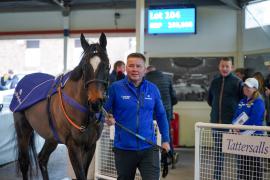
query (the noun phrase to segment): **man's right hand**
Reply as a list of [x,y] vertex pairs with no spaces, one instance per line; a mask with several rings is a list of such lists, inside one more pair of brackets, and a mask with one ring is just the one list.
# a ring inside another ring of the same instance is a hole
[[115,124],[115,120],[113,116],[113,115],[108,113],[108,116],[105,116],[105,122],[106,122],[108,126],[114,125]]

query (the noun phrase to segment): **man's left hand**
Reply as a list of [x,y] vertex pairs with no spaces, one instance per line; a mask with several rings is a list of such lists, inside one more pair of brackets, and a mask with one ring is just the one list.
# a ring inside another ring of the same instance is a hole
[[162,148],[166,150],[166,152],[169,152],[170,150],[170,144],[167,142],[163,142],[162,144]]

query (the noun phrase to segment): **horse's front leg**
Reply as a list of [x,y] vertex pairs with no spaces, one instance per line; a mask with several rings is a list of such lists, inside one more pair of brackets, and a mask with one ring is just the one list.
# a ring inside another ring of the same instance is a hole
[[75,143],[70,144],[69,142],[67,145],[68,149],[69,157],[75,174],[77,179],[82,180],[86,180],[86,177],[84,172],[83,163],[83,151],[81,147],[75,145]]
[[88,170],[93,157],[95,152],[96,144],[97,143],[93,144],[89,149],[84,149],[83,154],[83,164],[85,176],[87,179]]

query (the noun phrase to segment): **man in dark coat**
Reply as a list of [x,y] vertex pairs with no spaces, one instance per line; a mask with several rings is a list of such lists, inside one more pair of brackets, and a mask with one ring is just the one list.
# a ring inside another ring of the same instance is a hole
[[[156,68],[152,65],[147,67],[147,72],[145,76],[145,79],[155,84],[158,88],[160,92],[163,104],[166,111],[167,119],[168,119],[169,127],[171,130],[170,123],[170,122],[173,118],[173,105],[177,104],[176,92],[175,91],[173,88],[172,83],[172,78],[168,75],[164,74],[160,71],[156,70]],[[170,132],[170,146],[171,150],[170,152],[173,158],[172,160],[172,164],[173,168],[175,167],[175,163],[177,163],[178,157],[178,153],[175,153],[174,151],[172,137]]]
[[219,67],[220,75],[217,76],[211,83],[208,95],[208,103],[211,108],[210,122],[213,123],[227,124],[231,124],[232,123],[232,119],[236,109],[239,101],[243,98],[242,85],[242,81],[231,72],[232,70],[232,63],[231,59],[227,58],[222,58],[219,64]]
[[[219,70],[220,74],[214,78],[211,83],[208,95],[208,103],[211,108],[210,121],[211,123],[226,124],[231,124],[233,117],[238,105],[239,101],[243,98],[242,85],[242,81],[232,73],[232,60],[226,57],[222,57],[219,63]],[[218,129],[213,131],[214,145],[215,156],[214,171],[214,180],[220,180],[223,168],[223,162],[224,156],[222,152],[222,129]]]

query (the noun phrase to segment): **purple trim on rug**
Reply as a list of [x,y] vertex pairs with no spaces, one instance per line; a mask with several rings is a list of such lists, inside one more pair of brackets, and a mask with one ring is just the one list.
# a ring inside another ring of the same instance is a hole
[[76,109],[77,109],[82,112],[87,113],[88,111],[88,109],[80,104],[70,97],[64,92],[62,90],[62,94],[65,101],[70,105]]

